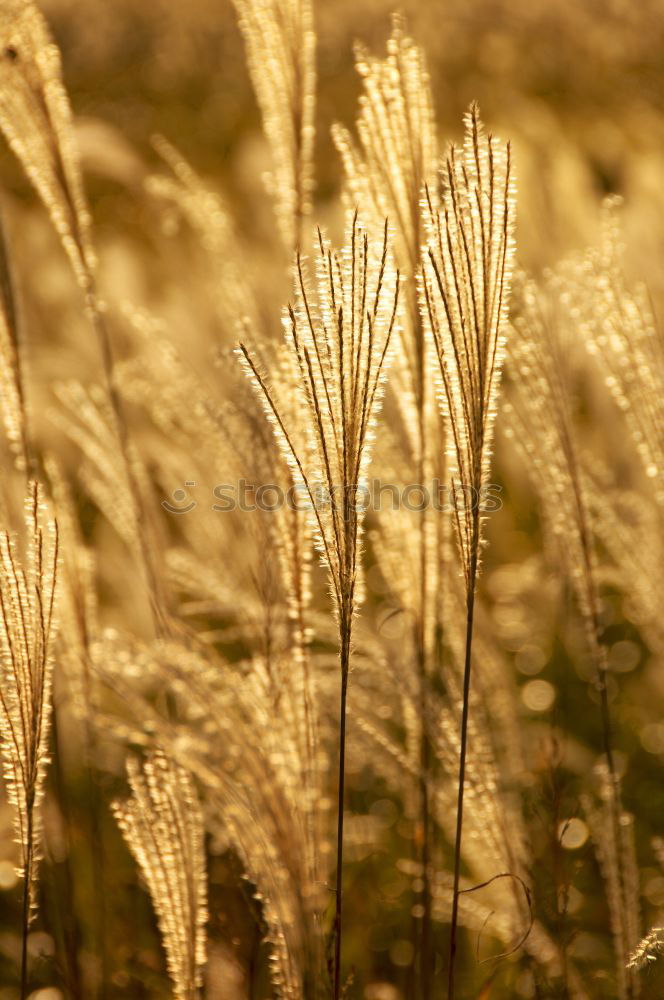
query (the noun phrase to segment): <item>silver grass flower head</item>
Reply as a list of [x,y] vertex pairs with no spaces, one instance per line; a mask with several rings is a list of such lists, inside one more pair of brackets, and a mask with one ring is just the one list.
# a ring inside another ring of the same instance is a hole
[[321,869],[324,847],[322,790],[317,776],[316,739],[310,727],[301,680],[288,649],[265,658],[256,657],[244,667],[230,688],[219,681],[218,663],[205,676],[200,663],[192,661],[191,653],[169,646],[169,656],[182,672],[183,703],[194,709],[202,739],[191,742],[184,759],[208,790],[210,832],[237,852],[245,872],[260,894],[267,941],[271,951],[271,977],[280,997],[313,997],[305,983],[322,982],[324,963],[321,931],[326,904],[325,877]]
[[[428,237],[421,278],[421,304],[430,335],[441,410],[450,427],[450,459],[456,485],[478,491],[488,480],[497,403],[504,352],[514,249],[513,241],[515,192],[510,146],[484,133],[477,105],[473,104],[465,117],[465,139],[462,151],[452,146],[442,169],[443,194],[437,210],[427,190],[423,205]],[[465,505],[457,514],[457,529],[465,576],[470,576],[473,545],[473,514]]]
[[158,920],[176,1000],[194,1000],[202,983],[202,971],[206,960],[207,883],[202,812],[193,783],[186,770],[167,757],[163,750],[156,748],[142,765],[131,757],[126,764],[131,794],[126,801],[113,803],[113,811],[123,835],[148,887]]
[[361,205],[364,218],[379,228],[386,216],[394,228],[394,259],[405,278],[403,320],[395,348],[391,379],[395,398],[402,417],[405,443],[416,460],[426,461],[427,452],[441,452],[436,441],[440,431],[433,391],[425,372],[423,330],[415,279],[419,267],[424,230],[420,203],[424,187],[435,192],[438,167],[437,137],[431,90],[424,51],[406,34],[404,19],[395,14],[385,59],[376,57],[359,45],[356,49],[356,67],[362,80],[355,140],[349,130],[338,124],[333,127],[333,138],[341,157],[345,176],[345,198],[351,205]]
[[79,160],[74,137],[71,108],[62,80],[60,53],[37,6],[30,0],[5,0],[0,11],[0,128],[47,209],[53,225],[65,248],[79,283],[87,290],[95,267],[95,259],[89,235],[90,220],[83,190]]
[[397,15],[393,18],[393,29],[387,44],[387,58],[374,58],[362,45],[356,47],[356,67],[363,84],[357,128],[359,145],[355,144],[349,131],[337,123],[333,128],[333,138],[342,159],[348,192],[352,204],[361,205],[364,213],[378,223],[388,216],[395,227],[395,256],[401,270],[413,274],[419,260],[420,198],[424,184],[434,186],[437,167],[437,149],[436,130],[430,86],[424,53],[406,33],[403,19]]
[[26,534],[25,557],[21,557],[18,543],[6,532],[0,533],[0,751],[9,802],[12,808],[15,833],[21,860],[20,874],[29,879],[30,909],[33,914],[36,904],[37,865],[41,852],[41,824],[39,812],[49,758],[48,752],[53,668],[52,650],[56,632],[55,607],[58,554],[57,524],[46,520],[42,489],[36,482],[29,485],[25,506]]
[[313,152],[315,132],[315,40],[312,0],[233,0],[246,46],[248,67],[263,121],[263,126],[272,156],[272,171],[268,179],[268,188],[275,202],[277,218],[284,245],[290,253],[299,244],[302,219],[310,213],[313,184]]
[[[161,643],[154,677],[168,678],[169,689],[176,691],[190,723],[195,720],[196,734],[153,717],[156,737],[200,780],[206,793],[206,815],[212,836],[225,848],[231,844],[261,899],[267,940],[271,949],[271,974],[280,996],[308,998],[313,995],[301,984],[306,981],[306,968],[318,970],[309,982],[323,981],[322,928],[326,891],[318,856],[322,833],[317,817],[321,793],[306,757],[316,749],[303,747],[299,730],[303,709],[302,690],[288,650],[269,659],[257,658],[241,666],[232,685],[224,684],[222,663],[207,652],[204,658],[176,642]],[[127,692],[140,727],[152,711],[129,687]],[[109,650],[106,659],[115,664],[119,655]],[[146,673],[146,664],[140,663],[141,674]],[[138,665],[136,654],[130,660]]]
[[[311,519],[318,548],[330,572],[331,586],[337,605],[356,582],[364,517],[363,490],[389,359],[389,345],[398,320],[399,274],[391,260],[387,221],[380,241],[371,240],[355,213],[349,217],[343,249],[335,251],[320,231],[313,274],[298,254],[295,266],[296,301],[284,312],[285,339],[299,377],[301,412],[306,414],[306,427],[288,426],[285,416],[287,403],[277,398],[266,376],[243,344],[238,353],[261,399],[293,478],[311,508]],[[297,434],[304,434],[304,447],[296,446]]]

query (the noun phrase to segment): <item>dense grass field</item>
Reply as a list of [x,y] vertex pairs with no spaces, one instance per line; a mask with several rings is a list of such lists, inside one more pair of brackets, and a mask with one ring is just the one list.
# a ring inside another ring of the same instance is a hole
[[1,0],[0,22],[0,676],[0,1000],[325,1000],[661,999],[664,995],[664,341],[658,319],[664,304],[664,11],[660,1],[407,0],[395,14],[387,0],[147,0],[143,1]]

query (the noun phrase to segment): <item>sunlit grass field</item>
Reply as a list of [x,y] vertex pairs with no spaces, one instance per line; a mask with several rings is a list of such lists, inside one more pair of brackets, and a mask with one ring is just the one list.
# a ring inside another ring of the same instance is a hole
[[664,995],[664,510],[664,280],[664,10],[659,0],[404,2],[397,13],[386,0],[46,1],[2,0],[0,15],[0,683],[0,1000],[204,1000],[516,1000],[523,998],[658,1000]]

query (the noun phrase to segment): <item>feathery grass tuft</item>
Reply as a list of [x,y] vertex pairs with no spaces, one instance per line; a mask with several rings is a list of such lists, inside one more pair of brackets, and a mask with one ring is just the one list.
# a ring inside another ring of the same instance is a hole
[[0,726],[2,763],[10,803],[13,808],[16,839],[20,849],[21,865],[20,873],[24,880],[21,999],[27,995],[27,939],[29,923],[36,908],[36,888],[41,846],[41,825],[39,811],[44,792],[44,784],[49,757],[49,739],[53,666],[52,651],[56,628],[54,618],[58,556],[58,536],[56,522],[44,523],[43,493],[37,483],[31,483],[26,501],[27,556],[22,562],[15,543],[5,531],[0,536]]
[[313,164],[315,97],[315,36],[313,28],[313,10],[311,0],[234,0],[246,46],[249,70],[263,120],[263,127],[271,150],[273,163],[269,189],[274,199],[280,231],[285,248],[289,253],[301,245],[303,223],[310,211],[313,185]]
[[158,749],[150,755],[142,766],[130,758],[126,764],[132,794],[127,801],[113,803],[113,810],[121,830],[147,884],[158,919],[176,1000],[196,1000],[202,985],[206,953],[207,891],[203,816],[192,781],[185,770]]
[[419,264],[421,218],[419,204],[424,184],[434,185],[437,162],[437,143],[431,91],[424,53],[406,33],[403,19],[395,15],[385,60],[374,57],[361,45],[356,46],[356,66],[363,88],[357,125],[359,145],[355,143],[348,130],[338,124],[333,127],[333,138],[341,156],[350,198],[353,204],[361,205],[377,219],[388,217],[395,228],[395,255],[403,272],[414,274]]
[[425,212],[430,240],[422,277],[423,305],[434,345],[442,411],[448,417],[451,434],[450,458],[457,487],[473,496],[457,504],[456,517],[457,534],[467,592],[473,591],[479,566],[482,521],[477,503],[472,503],[488,480],[496,407],[504,350],[513,253],[514,187],[510,147],[483,133],[476,104],[472,106],[466,117],[466,133],[463,153],[452,147],[443,171],[442,181],[446,185],[440,210],[435,213],[428,192]]
[[0,128],[49,212],[53,226],[61,239],[81,287],[88,292],[96,264],[90,237],[90,221],[84,194],[77,150],[75,146],[71,109],[62,78],[60,55],[41,12],[33,0],[7,0],[0,13]]

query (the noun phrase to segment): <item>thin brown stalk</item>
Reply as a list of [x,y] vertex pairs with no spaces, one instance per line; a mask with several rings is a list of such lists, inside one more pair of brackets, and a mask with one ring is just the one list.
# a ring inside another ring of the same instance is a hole
[[[21,962],[20,967],[21,971],[20,992],[21,1000],[26,1000],[28,993],[28,954],[27,950],[30,920],[30,882],[33,876],[32,849],[28,848],[23,886],[22,899],[21,940]],[[32,825],[29,819],[27,831],[28,840],[32,840]]]
[[470,577],[472,589],[467,594],[467,614],[463,679],[462,712],[460,735],[459,770],[457,784],[458,791],[453,880],[453,892],[448,969],[448,1000],[453,1000],[455,985],[455,964],[457,948],[457,935],[461,854],[466,763],[468,744],[468,724],[470,705],[470,694],[474,616],[475,590],[477,563],[475,558]]
[[336,999],[341,995],[340,990],[342,927],[343,859],[345,767],[346,743],[346,712],[348,677],[350,666],[350,648],[351,622],[347,621],[340,628],[343,635],[340,652],[341,679],[340,696],[339,737],[338,795],[337,810],[336,869],[334,935],[334,965],[333,994]]

